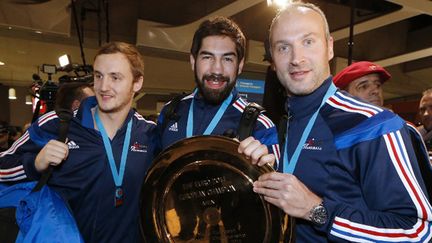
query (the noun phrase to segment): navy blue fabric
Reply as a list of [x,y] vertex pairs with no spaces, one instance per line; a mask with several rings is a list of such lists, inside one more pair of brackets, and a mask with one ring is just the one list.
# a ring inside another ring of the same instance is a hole
[[[414,242],[424,242],[431,238],[431,208],[425,193],[425,188],[411,143],[409,130],[403,120],[396,115],[384,109],[367,104],[338,90],[335,95],[330,98],[322,109],[310,134],[303,147],[294,175],[312,191],[322,198],[329,215],[329,221],[321,226],[314,225],[307,221],[298,219],[296,223],[296,242],[405,242],[409,239]],[[309,95],[289,97],[287,101],[291,116],[287,135],[289,140],[298,141],[310,117],[318,107],[325,92],[332,81],[330,76],[319,88]],[[288,148],[288,155],[292,155],[295,148],[295,141]],[[368,111],[361,114],[357,111],[362,109]]]
[[[132,132],[123,183],[124,197],[124,204],[118,208],[114,207],[114,200],[115,186],[109,166],[101,135],[93,126],[93,121],[90,110],[97,104],[95,97],[90,97],[82,102],[79,110],[71,121],[68,136],[69,155],[60,167],[55,169],[48,184],[53,189],[61,195],[64,200],[69,204],[85,242],[140,242],[139,225],[139,205],[140,189],[146,172],[150,165],[155,153],[155,123],[147,121],[133,110],[130,111],[123,126],[118,130],[111,142],[116,166],[119,167],[120,157],[126,130],[126,123],[132,118]],[[11,174],[19,174],[21,169],[25,177],[20,180],[37,180],[39,175],[34,169],[34,158],[41,148],[38,141],[37,145],[33,140],[34,135],[39,142],[41,137],[56,137],[59,120],[55,114],[48,114],[41,117],[38,122],[33,124],[28,136],[24,136],[15,150],[0,154],[0,167],[5,168],[10,168]],[[8,180],[8,176],[2,179],[0,175],[0,179]]]
[[[160,137],[160,145],[163,150],[172,144],[182,139],[186,138],[186,129],[189,109],[192,99],[195,99],[193,110],[194,113],[193,118],[193,135],[202,135],[209,124],[219,109],[220,105],[213,105],[206,102],[203,98],[198,95],[194,96],[191,94],[182,99],[177,106],[176,112],[179,116],[179,121],[169,120],[163,131],[159,131]],[[240,97],[237,90],[233,89],[232,93],[234,98],[230,105],[225,112],[211,134],[216,135],[224,135],[228,130],[236,134],[244,108],[248,103],[241,98]],[[261,114],[257,121],[254,129],[252,135],[263,144],[267,145],[269,151],[275,153],[275,155],[279,156],[278,146],[277,130],[273,123],[269,118],[262,114]],[[158,128],[160,128],[166,118],[164,117],[166,105],[162,110],[158,119]]]

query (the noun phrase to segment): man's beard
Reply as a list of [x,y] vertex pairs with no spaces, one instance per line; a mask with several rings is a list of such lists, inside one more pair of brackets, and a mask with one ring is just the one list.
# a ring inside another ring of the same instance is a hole
[[[228,97],[232,90],[235,85],[235,80],[231,81],[229,77],[221,75],[222,74],[216,74],[204,75],[201,80],[197,77],[197,73],[195,71],[195,81],[197,85],[199,93],[202,95],[206,102],[207,102],[214,105],[218,105],[220,104]],[[222,90],[216,89],[211,89],[205,86],[205,80],[212,80],[222,82],[226,82],[227,84]]]

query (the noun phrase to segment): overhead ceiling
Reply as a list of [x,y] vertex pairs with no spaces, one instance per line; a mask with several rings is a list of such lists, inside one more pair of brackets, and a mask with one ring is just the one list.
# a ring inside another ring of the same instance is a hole
[[[133,0],[76,0],[75,4],[78,21],[83,31],[86,63],[91,61],[96,48],[107,39],[124,41],[137,44],[144,54],[150,57],[147,62],[159,62],[163,66],[165,58],[174,61],[164,68],[168,71],[157,73],[164,79],[175,79],[175,77],[165,77],[172,68],[186,69],[185,73],[191,73],[188,64],[188,53],[193,33],[202,20],[215,15],[229,16],[237,22],[249,40],[245,72],[264,72],[268,64],[263,61],[263,43],[267,35],[267,29],[277,10],[268,6],[265,0],[193,0],[183,1],[173,0],[155,1]],[[354,35],[353,60],[369,60],[384,66],[392,75],[392,80],[384,85],[384,95],[387,100],[418,96],[423,90],[432,86],[432,0],[357,0],[354,15]],[[0,0],[0,60],[7,64],[0,67],[0,83],[20,85],[28,85],[31,81],[32,73],[38,72],[38,67],[43,63],[55,63],[59,55],[65,52],[74,53],[74,61],[82,63],[73,13],[70,0]],[[326,14],[335,43],[335,58],[331,64],[334,73],[346,66],[348,55],[348,43],[350,19],[350,0],[313,0],[312,2],[320,6]],[[194,85],[192,80],[184,85],[184,90]],[[189,79],[189,74],[178,79]],[[171,80],[177,84],[173,87],[178,87],[178,80]]]

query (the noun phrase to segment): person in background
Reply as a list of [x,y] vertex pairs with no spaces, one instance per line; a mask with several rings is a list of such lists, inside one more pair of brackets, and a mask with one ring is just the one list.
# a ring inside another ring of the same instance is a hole
[[262,195],[265,199],[296,219],[296,242],[428,242],[432,237],[432,210],[410,138],[410,133],[405,121],[393,113],[380,107],[366,103],[338,90],[334,85],[330,72],[329,62],[333,57],[333,43],[325,15],[316,5],[298,2],[289,5],[275,17],[270,28],[270,41],[272,58],[275,70],[281,83],[285,88],[288,96],[286,106],[290,115],[287,137],[282,152],[281,172],[273,172],[262,175],[254,184],[254,191]]
[[22,134],[22,128],[19,126],[9,126],[9,148]]
[[428,150],[428,151],[432,151],[432,89],[428,89],[423,92],[422,97],[419,104],[419,116],[421,125],[417,127],[418,130],[422,136]]
[[333,79],[335,86],[341,89],[346,91],[352,95],[359,98],[372,104],[377,105],[382,107],[384,103],[383,101],[382,86],[385,82],[391,78],[390,73],[380,66],[371,62],[365,61],[360,61],[354,63],[340,71]]
[[64,83],[60,85],[58,90],[56,94],[55,105],[55,109],[63,108],[64,109],[69,109],[73,111],[77,110],[79,108],[81,101],[90,96],[94,96],[95,95],[91,84],[87,83],[79,82],[72,82],[68,83]]
[[0,121],[0,152],[2,152],[8,149],[9,147],[9,125],[8,123],[4,121]]

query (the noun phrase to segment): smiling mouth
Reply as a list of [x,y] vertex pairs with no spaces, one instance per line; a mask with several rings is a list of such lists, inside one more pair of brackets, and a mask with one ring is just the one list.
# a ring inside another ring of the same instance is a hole
[[105,94],[99,94],[99,95],[103,100],[107,100],[108,99],[113,98],[113,95]]
[[215,80],[205,80],[206,86],[213,89],[218,89],[224,86],[226,82],[227,81]]
[[228,81],[230,80],[222,75],[211,74],[213,75],[207,75],[203,77],[203,79],[207,87],[213,89],[218,89],[226,85],[224,84],[229,82]]
[[305,75],[309,73],[309,71],[292,71],[294,72],[290,72],[290,76],[294,77],[295,79],[304,77]]

